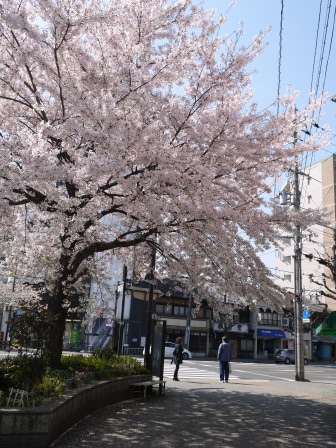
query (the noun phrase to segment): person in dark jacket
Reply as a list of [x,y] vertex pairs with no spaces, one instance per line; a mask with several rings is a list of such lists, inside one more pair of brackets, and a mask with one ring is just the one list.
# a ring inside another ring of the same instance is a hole
[[222,339],[222,343],[220,345],[218,349],[217,359],[219,360],[220,378],[220,382],[224,382],[224,378],[226,383],[229,379],[229,362],[231,361],[232,357],[232,347],[230,343],[229,344],[228,339],[227,337],[223,337]]
[[182,337],[178,337],[175,342],[175,348],[173,354],[173,359],[175,364],[175,368],[173,380],[175,381],[179,381],[178,376],[178,372],[180,364],[182,364],[183,360],[183,352],[182,341]]

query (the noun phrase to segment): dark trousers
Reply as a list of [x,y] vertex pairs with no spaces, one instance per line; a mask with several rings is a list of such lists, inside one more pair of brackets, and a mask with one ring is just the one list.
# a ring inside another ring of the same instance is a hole
[[177,362],[175,366],[174,377],[176,380],[178,377],[178,372],[180,364],[178,363]]
[[219,361],[220,379],[222,382],[225,378],[225,381],[228,381],[229,379],[229,361]]

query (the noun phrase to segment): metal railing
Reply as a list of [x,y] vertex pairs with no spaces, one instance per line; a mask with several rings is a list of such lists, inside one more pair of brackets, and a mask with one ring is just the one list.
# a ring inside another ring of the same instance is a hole
[[134,348],[124,347],[123,353],[124,355],[133,356],[142,356],[144,348],[142,347],[138,348]]

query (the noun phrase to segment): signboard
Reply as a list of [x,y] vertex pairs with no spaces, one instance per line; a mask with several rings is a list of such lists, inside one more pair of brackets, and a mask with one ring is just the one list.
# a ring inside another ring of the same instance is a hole
[[246,324],[235,324],[228,330],[232,332],[244,333],[248,333],[248,325]]
[[309,319],[310,317],[310,313],[306,308],[302,313],[303,320],[304,319]]
[[113,325],[113,320],[111,316],[109,316],[106,318],[106,322],[105,325],[108,326],[112,327]]

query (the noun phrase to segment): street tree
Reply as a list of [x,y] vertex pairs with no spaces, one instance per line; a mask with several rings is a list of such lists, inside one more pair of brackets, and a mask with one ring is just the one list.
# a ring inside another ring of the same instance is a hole
[[325,248],[324,253],[320,253],[316,250],[315,253],[304,254],[307,259],[318,261],[316,262],[325,267],[324,272],[319,275],[310,274],[309,276],[311,282],[317,285],[321,288],[319,292],[321,295],[329,298],[336,301],[336,272],[335,255],[330,255]]
[[[268,198],[273,177],[294,164],[295,156],[307,150],[316,150],[324,143],[315,135],[293,146],[293,135],[305,126],[309,126],[316,103],[312,96],[306,109],[298,112],[295,107],[296,93],[289,91],[279,99],[279,114],[272,113],[271,107],[260,111],[254,102],[248,65],[262,52],[264,33],[257,35],[247,47],[239,43],[242,29],[229,36],[225,34],[226,16],[219,17],[188,0],[2,0],[0,7],[0,67],[0,185],[1,247],[5,255],[1,274],[12,279],[3,296],[29,298],[29,285],[43,284],[47,292],[49,313],[56,321],[48,345],[55,366],[60,360],[65,322],[73,292],[84,293],[88,277],[104,274],[95,258],[111,251],[122,259],[135,255],[138,273],[148,265],[148,252],[155,248],[157,256],[157,276],[176,278],[184,274],[201,299],[205,297],[215,310],[222,308],[224,293],[230,302],[245,303],[259,298],[268,303],[281,306],[286,295],[274,285],[270,272],[257,255],[274,241],[279,231],[294,222],[309,223],[309,213],[280,209]],[[30,295],[37,296],[34,287]]]

